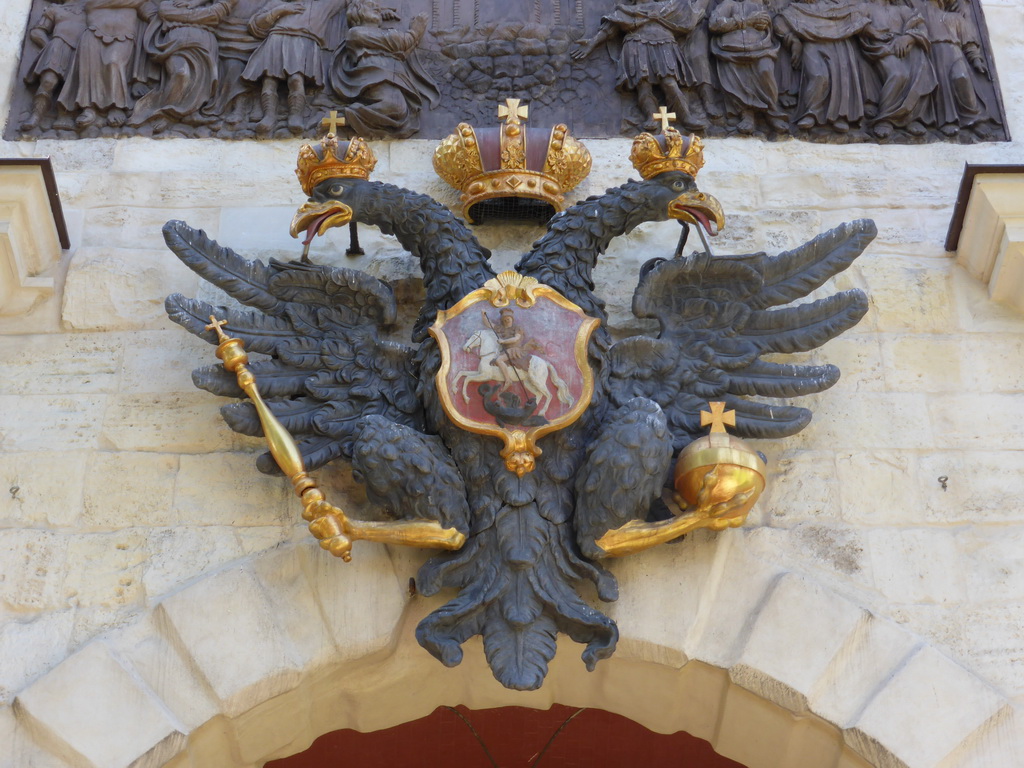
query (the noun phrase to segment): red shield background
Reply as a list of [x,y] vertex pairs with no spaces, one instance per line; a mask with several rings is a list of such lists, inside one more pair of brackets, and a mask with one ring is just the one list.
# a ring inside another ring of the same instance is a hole
[[[559,305],[546,297],[539,296],[533,306],[524,309],[512,303],[515,324],[524,334],[524,343],[534,342],[541,348],[529,354],[543,362],[530,364],[534,371],[543,370],[543,376],[535,376],[528,382],[528,371],[519,371],[518,378],[514,377],[508,391],[516,394],[524,402],[539,391],[550,396],[546,403],[542,395],[538,396],[537,408],[533,413],[551,422],[567,414],[581,397],[584,389],[584,376],[576,362],[575,345],[582,325],[590,319]],[[493,325],[498,326],[501,311],[484,300],[474,304],[458,315],[447,319],[443,331],[448,340],[451,359],[447,377],[447,384],[453,406],[460,415],[475,422],[497,426],[497,418],[485,410],[483,398],[479,391],[480,383],[500,381],[500,374],[479,355],[486,342],[469,350],[463,348],[477,332],[490,334],[480,312],[486,312]],[[559,398],[558,379],[564,382],[568,403]],[[469,404],[463,398],[463,385],[469,397]]]

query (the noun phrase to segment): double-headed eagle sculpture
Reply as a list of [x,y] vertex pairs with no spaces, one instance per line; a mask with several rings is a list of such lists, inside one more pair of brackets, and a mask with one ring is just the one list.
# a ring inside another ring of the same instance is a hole
[[[222,307],[174,294],[165,302],[170,319],[222,349],[225,365],[196,369],[196,386],[235,401],[221,407],[231,428],[252,437],[284,433],[294,448],[290,464],[267,453],[256,461],[261,472],[291,475],[320,546],[347,559],[354,538],[441,548],[415,577],[418,592],[427,596],[449,587],[458,594],[418,624],[419,643],[448,667],[460,663],[464,641],[479,634],[493,675],[508,688],[530,690],[542,685],[560,632],[585,645],[582,656],[588,670],[615,651],[617,625],[580,596],[576,582],[590,580],[602,601],[615,601],[619,587],[601,560],[642,550],[698,527],[723,528],[741,523],[756,489],[735,480],[724,463],[705,467],[690,495],[672,493],[674,460],[703,436],[710,401],[718,433],[724,408],[733,411],[736,438],[779,438],[797,433],[812,419],[807,408],[760,401],[821,392],[840,378],[836,366],[785,364],[764,357],[813,350],[859,322],[868,300],[858,289],[796,304],[852,263],[877,232],[870,220],[848,222],[780,255],[712,256],[707,250],[683,257],[650,259],[641,267],[632,312],[658,321],[659,332],[613,341],[592,272],[611,240],[647,223],[676,219],[713,233],[725,222],[720,204],[694,183],[703,161],[700,141],[670,129],[637,137],[630,157],[641,176],[551,217],[545,233],[511,271],[495,275],[486,250],[463,221],[429,196],[368,179],[375,157],[366,142],[328,137],[300,151],[297,173],[308,199],[295,216],[292,233],[316,234],[353,221],[377,226],[419,259],[426,294],[407,345],[386,340],[398,318],[395,294],[387,283],[353,269],[307,263],[247,260],[177,220],[163,229],[167,243],[183,262],[245,307]],[[347,461],[387,520],[355,522],[325,500],[306,473],[336,460]],[[242,345],[263,358],[243,366]]]

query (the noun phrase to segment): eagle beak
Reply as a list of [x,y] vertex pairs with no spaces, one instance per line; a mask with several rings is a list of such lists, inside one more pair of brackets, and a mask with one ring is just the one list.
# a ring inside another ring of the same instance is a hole
[[302,244],[308,245],[316,235],[323,235],[328,229],[346,224],[352,220],[353,212],[351,208],[340,202],[332,200],[321,203],[310,201],[303,204],[298,210],[292,220],[289,231],[292,237],[299,237],[300,233],[305,232],[306,237]]
[[[725,220],[723,208],[717,199],[706,193],[695,190],[682,194],[670,202],[668,208],[668,214],[670,218],[699,225],[710,235],[714,236],[724,228]],[[716,225],[712,229],[712,222]]]

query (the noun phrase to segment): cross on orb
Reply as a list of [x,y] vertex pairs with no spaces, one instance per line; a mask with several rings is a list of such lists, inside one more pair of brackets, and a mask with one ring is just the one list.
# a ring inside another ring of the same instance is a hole
[[344,116],[339,116],[337,110],[331,110],[328,117],[321,120],[321,125],[327,128],[329,133],[337,135],[337,130],[339,126],[345,127],[346,123]]
[[663,105],[659,107],[659,111],[652,115],[653,118],[661,122],[661,129],[663,134],[669,127],[669,122],[677,117],[675,112],[668,112],[666,106]]
[[520,99],[507,98],[504,105],[498,105],[498,118],[505,118],[508,124],[519,124],[520,119],[527,119],[528,115],[528,105],[522,104]]
[[701,427],[711,425],[710,433],[726,433],[725,425],[735,427],[736,423],[736,414],[735,410],[725,411],[726,403],[718,401],[719,402],[709,402],[710,412],[705,411],[701,411]]
[[215,330],[220,341],[224,341],[228,338],[221,327],[227,324],[227,320],[217,320],[215,315],[210,315],[211,323],[205,326],[205,330]]

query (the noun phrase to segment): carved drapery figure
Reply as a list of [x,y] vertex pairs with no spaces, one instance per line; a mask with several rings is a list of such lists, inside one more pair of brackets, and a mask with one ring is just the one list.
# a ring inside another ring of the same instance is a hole
[[938,84],[934,96],[935,122],[940,131],[947,136],[955,136],[961,128],[973,126],[983,118],[984,107],[976,90],[971,70],[983,75],[988,74],[980,43],[972,26],[958,11],[958,0],[927,0],[920,6],[931,45],[930,53]]
[[895,125],[904,128],[912,135],[919,136],[926,132],[925,123],[934,123],[927,97],[935,88],[937,83],[932,65],[926,53],[928,42],[924,20],[912,9],[902,4],[901,0],[879,0],[865,6],[868,22],[860,33],[861,46],[866,58],[875,64],[881,77],[881,83],[873,131],[880,139],[892,135]]
[[242,73],[251,56],[260,44],[248,31],[249,20],[266,6],[270,0],[238,0],[233,9],[214,29],[218,45],[220,75],[216,94],[211,112],[223,118],[224,122],[229,129],[235,129],[244,122],[248,121],[252,111],[253,101],[249,84],[242,79]]
[[336,17],[345,7],[348,0],[282,0],[252,17],[248,29],[255,37],[264,39],[251,57],[242,75],[243,79],[261,85],[261,105],[265,114],[255,128],[258,136],[269,136],[277,122],[279,89],[281,81],[287,82],[288,98],[288,129],[295,135],[301,134],[305,127],[303,114],[306,106],[306,83],[319,89],[325,83],[325,67],[323,51],[333,49],[332,39],[339,36],[331,32],[337,29]]
[[788,125],[778,105],[779,94],[775,71],[779,45],[773,34],[772,18],[763,0],[724,0],[716,8],[709,21],[709,28],[712,34],[712,51],[717,59],[719,79],[730,117],[739,118],[736,129],[747,134],[755,128],[755,113],[765,113],[770,126],[777,131],[787,131]]
[[[617,89],[635,93],[642,114],[649,116],[656,111],[659,101],[654,92],[655,86],[661,90],[668,104],[678,114],[683,125],[692,125],[688,102],[680,86],[693,80],[686,74],[690,69],[683,55],[680,43],[683,36],[693,31],[700,19],[694,8],[683,0],[657,0],[617,5],[613,13],[603,18],[597,34],[591,39],[578,41],[581,47],[572,52],[573,59],[581,60],[587,57],[601,45],[617,37],[622,36],[622,46],[618,64]],[[648,125],[654,127],[653,120]]]
[[64,86],[58,100],[60,105],[70,112],[82,110],[75,122],[80,129],[96,125],[103,113],[107,124],[117,127],[124,124],[127,112],[135,103],[130,89],[132,82],[148,79],[141,73],[146,61],[139,51],[143,23],[153,15],[153,7],[147,0],[85,0],[86,28],[81,38]]
[[697,101],[697,109],[689,108],[689,127],[693,129],[706,128],[709,119],[720,119],[724,113],[718,104],[719,98],[715,85],[709,40],[708,15],[712,0],[685,0],[689,5],[695,21],[692,30],[683,37],[681,45],[684,64],[682,83],[684,90],[696,95],[696,99],[691,98],[690,105]]
[[200,111],[213,97],[218,81],[218,44],[212,28],[227,16],[237,0],[218,0],[209,5],[202,5],[209,0],[165,0],[158,5],[157,18],[152,20],[146,32],[144,49],[152,62],[162,67],[160,84],[139,99],[128,122],[134,127],[151,120],[154,131],[166,130],[169,118],[191,124],[212,122],[214,118],[201,115]]
[[435,105],[441,97],[436,85],[418,61],[415,51],[426,30],[427,16],[418,16],[412,19],[408,31],[381,28],[384,14],[375,0],[357,0],[347,10],[349,28],[345,40],[334,59],[331,71],[332,84],[337,95],[349,104],[344,111],[347,125],[359,135],[372,138],[380,137],[407,138],[419,129],[418,114],[424,102]]
[[[22,130],[31,130],[37,127],[43,116],[50,110],[54,94],[64,81],[71,66],[75,50],[86,28],[86,20],[83,3],[78,0],[56,0],[44,10],[41,18],[28,34],[29,39],[41,49],[25,79],[28,85],[38,84],[29,118],[21,126]],[[72,127],[66,112],[61,117],[64,123],[61,127]]]
[[796,125],[804,130],[829,124],[838,132],[845,132],[863,119],[865,112],[864,72],[861,65],[862,60],[854,40],[868,22],[861,3],[853,3],[840,0],[796,0],[776,16],[776,28],[791,52],[793,67],[801,72],[799,99],[796,111]]

